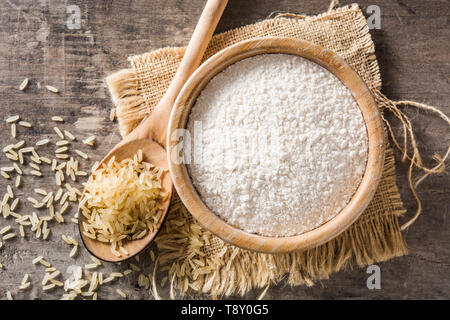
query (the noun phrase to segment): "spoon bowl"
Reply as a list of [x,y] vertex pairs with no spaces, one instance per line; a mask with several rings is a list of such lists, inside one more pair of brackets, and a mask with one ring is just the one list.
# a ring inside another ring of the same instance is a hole
[[[111,252],[109,243],[104,243],[87,237],[82,231],[82,223],[87,221],[86,217],[80,212],[78,216],[80,233],[83,242],[87,250],[101,260],[109,262],[120,262],[133,257],[141,252],[151,243],[158,233],[167,215],[169,207],[173,188],[173,184],[169,172],[163,174],[161,181],[162,185],[162,191],[169,194],[162,204],[163,211],[157,223],[153,232],[147,233],[145,237],[137,240],[125,241],[122,246],[131,254],[125,256],[122,254],[119,258]],[[143,161],[150,163],[165,170],[168,170],[168,163],[165,149],[157,142],[151,139],[143,138],[144,139],[133,140],[121,143],[115,148],[102,160],[100,164],[104,163],[110,160],[112,156],[115,156],[116,160],[119,161],[129,158],[140,150],[142,150],[143,156]],[[82,197],[84,197],[84,191]]]

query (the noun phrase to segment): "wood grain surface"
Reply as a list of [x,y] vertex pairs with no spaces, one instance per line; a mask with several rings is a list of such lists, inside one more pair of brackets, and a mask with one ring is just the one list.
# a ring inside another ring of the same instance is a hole
[[[19,128],[19,138],[35,143],[41,136],[54,136],[50,117],[55,114],[66,118],[66,122],[61,126],[83,138],[94,133],[99,139],[90,161],[99,160],[120,139],[117,126],[107,119],[112,105],[103,79],[110,73],[129,66],[126,59],[130,55],[143,53],[164,46],[179,46],[187,44],[204,4],[204,0],[158,0],[154,1],[142,0],[121,1],[115,0],[6,0],[0,2],[0,93],[2,118],[18,113],[35,125],[31,129]],[[418,191],[423,201],[423,214],[405,234],[410,255],[381,263],[381,290],[369,290],[366,285],[368,275],[365,268],[340,272],[312,287],[289,287],[283,283],[268,290],[266,299],[375,299],[450,298],[450,247],[448,214],[450,193],[448,172],[429,178],[421,184]],[[450,30],[449,25],[450,5],[448,0],[373,0],[359,2],[364,12],[369,5],[378,5],[381,9],[381,30],[372,30],[383,81],[383,92],[392,99],[409,99],[434,105],[450,115]],[[85,249],[81,249],[77,259],[69,258],[70,247],[61,240],[61,234],[77,235],[76,224],[69,223],[52,226],[52,235],[47,242],[31,237],[6,242],[0,253],[0,260],[4,267],[0,272],[0,299],[4,299],[6,290],[10,290],[16,299],[54,299],[62,296],[63,290],[59,289],[44,293],[39,286],[45,269],[30,262],[38,255],[43,255],[64,273],[68,266],[74,264],[83,265],[91,262]],[[218,27],[218,32],[260,20],[275,12],[320,13],[328,8],[329,0],[279,0],[231,0]],[[450,142],[449,128],[440,120],[413,109],[408,109],[420,148],[424,154],[443,153]],[[120,287],[132,299],[149,298],[152,294],[138,286],[138,271],[99,289],[99,299],[120,299],[115,289]],[[403,201],[410,217],[417,207],[406,183],[407,164],[398,162],[398,179]],[[68,3],[79,5],[81,16],[81,30],[69,30],[66,25]],[[50,188],[42,180],[29,178],[16,194],[25,197],[38,187]],[[24,273],[29,273],[33,284],[30,290],[23,292],[17,290]],[[9,134],[9,128],[4,121],[0,121],[3,146],[13,141]],[[147,253],[137,265],[141,265],[146,274],[151,273],[153,267]],[[119,266],[107,264],[98,270],[106,273],[129,268],[125,263]],[[38,81],[42,87],[48,84],[60,88],[60,94],[56,95],[38,88]],[[24,92],[17,90],[24,77],[32,79],[29,88]],[[10,224],[18,231],[15,223],[0,217],[0,228]],[[0,194],[4,193],[9,182],[0,179]],[[1,153],[0,166],[9,165],[9,160]],[[255,290],[244,298],[256,298],[260,292]],[[168,290],[163,288],[159,294],[168,298]],[[433,164],[431,157],[427,157],[427,164]],[[73,205],[68,218],[76,211]],[[397,124],[392,116],[388,114],[388,119]],[[345,5],[351,1],[340,1]]]

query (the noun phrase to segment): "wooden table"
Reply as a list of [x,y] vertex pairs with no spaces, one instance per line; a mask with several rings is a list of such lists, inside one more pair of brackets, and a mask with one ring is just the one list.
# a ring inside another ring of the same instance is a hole
[[[67,13],[67,1],[55,0],[8,0],[0,2],[0,90],[2,117],[18,114],[35,125],[30,129],[19,127],[17,141],[23,139],[32,144],[44,136],[55,137],[51,115],[61,115],[67,120],[59,127],[68,129],[82,138],[94,133],[99,139],[90,161],[82,166],[86,169],[119,140],[118,128],[107,119],[112,105],[103,81],[107,74],[128,66],[126,59],[130,55],[143,53],[163,46],[181,46],[187,43],[205,1],[145,0],[119,1],[105,0],[76,0],[69,2],[79,6],[81,14],[81,30],[69,30],[66,25]],[[269,290],[266,297],[270,299],[401,298],[450,298],[450,248],[448,212],[450,195],[448,173],[428,178],[418,189],[423,202],[423,214],[405,234],[410,255],[379,264],[381,271],[381,290],[368,290],[366,284],[368,275],[365,269],[340,272],[310,288],[302,287],[291,288],[282,284]],[[429,0],[365,1],[359,2],[363,10],[374,4],[381,8],[381,30],[372,30],[383,79],[383,92],[392,99],[410,99],[440,107],[446,114],[450,114],[450,31],[448,19],[450,8],[448,1]],[[0,298],[4,298],[6,290],[10,290],[16,299],[46,299],[59,298],[63,292],[60,288],[44,293],[39,286],[44,273],[44,268],[30,263],[36,256],[42,255],[63,272],[72,264],[82,265],[90,262],[87,252],[82,248],[76,260],[69,258],[70,247],[61,240],[61,234],[77,235],[76,225],[70,222],[53,226],[51,238],[46,242],[28,235],[26,239],[17,238],[7,242],[0,252],[0,262],[5,266],[0,271]],[[218,27],[219,32],[263,19],[273,12],[287,11],[308,14],[320,13],[328,8],[329,0],[284,0],[278,1],[256,0],[251,1],[231,0]],[[411,116],[420,147],[424,154],[444,153],[450,141],[449,128],[440,120],[413,109],[406,111]],[[147,291],[138,288],[136,272],[99,290],[99,299],[120,298],[114,289],[121,287],[132,299],[152,297]],[[397,166],[401,195],[410,216],[415,212],[416,205],[406,183],[407,164],[399,162]],[[42,180],[25,177],[23,187],[15,193],[23,198],[32,194],[34,188],[55,189]],[[19,293],[16,289],[25,273],[30,273],[33,285],[31,290]],[[9,125],[1,120],[2,146],[14,141],[9,134]],[[116,266],[108,265],[101,268],[104,273],[127,269],[126,265]],[[32,79],[29,88],[24,92],[17,90],[24,77]],[[56,95],[42,88],[48,84],[59,88],[60,94]],[[0,218],[0,228],[10,224],[18,232],[15,222]],[[150,263],[146,259],[140,262],[147,274],[151,272]],[[0,178],[0,192],[6,192],[8,181]],[[8,166],[9,160],[1,153],[0,166]],[[68,221],[75,211],[73,204],[70,213],[66,213]],[[255,298],[260,292],[247,294],[246,298]],[[78,142],[75,147],[90,150]],[[161,295],[168,298],[168,291],[163,289]]]

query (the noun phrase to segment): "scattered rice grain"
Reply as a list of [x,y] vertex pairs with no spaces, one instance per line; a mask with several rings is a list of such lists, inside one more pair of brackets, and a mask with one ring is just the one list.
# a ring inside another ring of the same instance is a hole
[[20,116],[19,115],[16,115],[12,116],[6,119],[6,122],[9,123],[13,123],[19,120],[20,118]]
[[24,174],[23,173],[22,169],[16,164],[18,163],[13,163],[13,167],[16,172],[20,175]]
[[53,128],[54,130],[61,139],[64,140],[65,136],[64,138],[64,135],[58,127],[55,127]]
[[40,262],[43,258],[43,256],[39,256],[35,258],[32,262],[34,264],[36,264]]
[[41,169],[37,164],[33,163],[29,163],[29,166],[36,170],[37,171],[41,171]]
[[16,124],[14,123],[12,123],[11,126],[11,136],[14,138],[16,138],[17,132]]
[[57,88],[53,86],[49,85],[47,85],[45,86],[47,90],[54,93],[58,93],[59,92]]
[[48,229],[44,232],[43,236],[43,240],[47,240],[48,236],[49,237],[51,231],[52,230]]
[[41,288],[45,291],[46,291],[50,290],[56,287],[57,286],[53,283],[46,285]]
[[89,158],[87,154],[79,150],[75,149],[75,152],[84,159],[88,159]]
[[36,146],[40,146],[48,144],[48,143],[51,141],[47,138],[40,140],[36,142]]
[[46,163],[47,164],[51,164],[51,160],[49,158],[45,157],[42,157],[41,155],[40,159],[41,161]]
[[22,82],[19,87],[19,90],[24,91],[25,91],[28,86],[29,82],[29,79],[27,78],[25,78]]
[[22,279],[21,284],[22,285],[28,282],[29,278],[29,274],[27,272]]
[[70,142],[66,140],[61,140],[57,142],[56,141],[56,146],[65,146],[69,144]]
[[127,298],[127,295],[120,289],[116,289],[116,292],[123,298]]
[[5,172],[4,171],[0,171],[0,174],[6,179],[10,179],[10,176]]
[[5,227],[0,230],[0,235],[2,235],[9,231],[11,229],[11,225],[10,227],[9,225]]
[[38,262],[41,264],[46,267],[51,267],[51,264],[45,260],[43,259],[42,259]]
[[19,203],[20,199],[18,198],[16,198],[12,203],[10,207],[11,211],[14,211]]
[[[40,188],[36,188],[35,190],[34,188],[34,192],[43,196],[47,196],[48,194],[45,190]],[[43,200],[43,202],[46,202],[46,200]]]
[[132,273],[133,270],[132,269],[128,269],[124,271],[123,274],[125,276],[126,276]]
[[112,108],[110,112],[110,113],[109,117],[110,121],[114,121],[116,117],[116,108]]
[[33,125],[29,122],[25,121],[19,121],[19,123],[17,123],[21,126],[29,128]]
[[41,172],[36,170],[34,170],[30,171],[31,174],[36,176],[40,176],[38,177],[42,176],[42,173]]
[[10,198],[14,198],[14,194],[12,189],[10,185],[7,186],[7,191],[10,197]]
[[14,150],[15,149],[18,149],[22,147],[25,143],[25,141],[23,140],[13,145]]
[[8,152],[5,156],[9,159],[13,161],[17,161],[18,159],[18,155],[13,154],[9,153]]
[[55,153],[59,154],[62,153],[66,152],[68,149],[68,147],[66,146],[59,148],[55,150]]
[[5,235],[1,238],[4,240],[5,240],[5,241],[13,238],[17,236],[16,235],[15,233],[10,233]]
[[62,117],[58,116],[54,116],[50,119],[52,119],[52,121],[59,122],[63,122],[64,120]]
[[83,143],[90,146],[94,146],[96,137],[95,136],[91,136],[81,141],[83,142]]
[[70,252],[69,256],[73,258],[74,257],[75,257],[78,251],[78,247],[79,246],[75,245]]
[[73,134],[66,130],[64,130],[64,133],[69,139],[74,140],[76,139],[74,135]]

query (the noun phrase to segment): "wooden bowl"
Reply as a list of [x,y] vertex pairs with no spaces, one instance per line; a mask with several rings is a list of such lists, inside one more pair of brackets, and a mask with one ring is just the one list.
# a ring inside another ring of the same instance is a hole
[[316,228],[300,235],[285,237],[271,237],[248,233],[229,224],[205,206],[192,182],[185,164],[176,163],[169,160],[169,167],[174,185],[182,201],[193,216],[201,225],[222,239],[236,246],[255,251],[270,253],[282,253],[303,250],[315,247],[324,243],[337,236],[350,226],[360,215],[372,199],[380,180],[384,162],[384,134],[381,117],[376,104],[368,88],[354,70],[340,57],[333,52],[317,45],[305,41],[288,38],[262,38],[241,42],[222,50],[204,62],[190,78],[181,91],[172,110],[168,128],[168,156],[178,151],[180,140],[171,140],[176,129],[185,129],[190,112],[200,92],[212,78],[224,69],[235,62],[255,55],[274,53],[291,54],[303,57],[312,61],[327,69],[340,79],[345,86],[351,91],[362,113],[367,128],[368,138],[368,156],[365,173],[360,184],[349,203],[332,219]]

